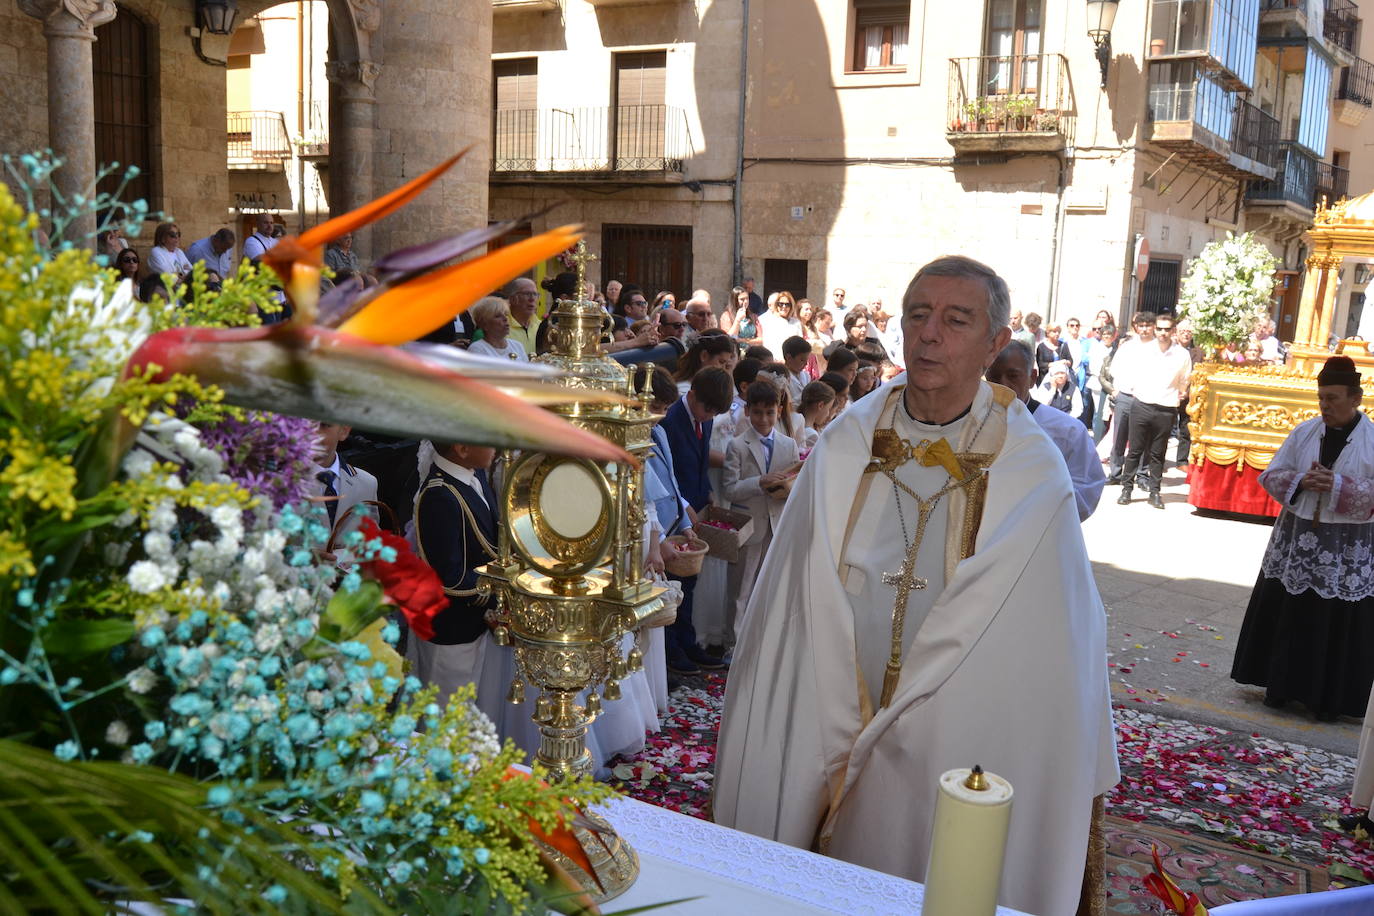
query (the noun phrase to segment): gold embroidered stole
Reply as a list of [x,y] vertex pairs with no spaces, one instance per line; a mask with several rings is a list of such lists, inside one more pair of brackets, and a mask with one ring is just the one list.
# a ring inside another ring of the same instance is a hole
[[[1009,388],[986,382],[991,390],[991,403],[979,406],[977,397],[970,422],[965,423],[954,456],[964,477],[975,472],[980,478],[964,487],[957,487],[947,496],[949,517],[961,523],[946,525],[945,583],[950,581],[959,562],[974,553],[987,493],[987,475],[980,472],[990,467],[1002,449],[1007,433],[1007,409],[1016,396]],[[890,427],[879,426],[873,434],[870,462],[861,476],[847,521],[839,555],[839,575],[842,585],[846,583],[848,566],[845,562],[851,537],[862,514],[872,482],[883,475],[884,467],[895,468],[916,457],[919,447],[902,438]],[[814,849],[826,853],[838,803],[844,790],[848,766],[847,762],[828,777],[830,800],[818,826]],[[860,716],[859,733],[870,723],[874,714],[870,694],[856,658],[855,667]],[[878,421],[892,414],[895,399],[903,396],[906,386],[896,386],[889,391]],[[968,452],[976,436],[979,452]],[[990,410],[985,423],[981,412]]]

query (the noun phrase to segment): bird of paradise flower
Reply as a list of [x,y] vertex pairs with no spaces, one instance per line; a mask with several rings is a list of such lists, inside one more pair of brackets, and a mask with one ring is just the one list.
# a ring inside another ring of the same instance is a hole
[[552,452],[601,461],[634,461],[626,452],[599,436],[576,427],[539,406],[559,402],[615,399],[615,394],[541,385],[536,368],[528,378],[509,364],[494,370],[473,356],[463,372],[453,368],[454,353],[441,363],[400,347],[450,322],[477,300],[543,260],[567,249],[581,237],[579,226],[563,226],[465,261],[448,263],[509,232],[518,222],[502,223],[388,254],[375,264],[384,282],[367,291],[351,281],[320,296],[322,257],[325,244],[402,208],[463,157],[465,150],[389,194],[295,236],[283,237],[261,260],[279,276],[291,306],[291,317],[283,323],[255,328],[180,327],[153,334],[132,354],[128,372],[151,371],[155,381],[186,373],[223,390],[227,403],[354,426],[383,434]]

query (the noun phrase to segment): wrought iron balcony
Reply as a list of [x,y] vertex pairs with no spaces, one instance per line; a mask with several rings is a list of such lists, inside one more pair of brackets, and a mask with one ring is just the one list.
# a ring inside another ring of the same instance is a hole
[[227,113],[227,149],[228,169],[235,170],[278,171],[284,169],[284,164],[292,155],[292,146],[286,128],[283,113],[276,111],[233,111]]
[[1072,136],[1074,124],[1072,92],[1065,58],[1058,54],[958,57],[950,60],[946,140],[960,152],[997,151],[1043,151],[1063,148]]
[[1367,108],[1374,104],[1374,64],[1361,58],[1356,58],[1354,63],[1342,69],[1338,79],[1335,96],[1337,100],[1347,100],[1361,105]]
[[560,178],[575,176],[590,178],[641,178],[678,174],[693,153],[684,110],[666,105],[638,105],[634,106],[495,110],[492,173],[513,173]]
[[1358,8],[1352,0],[1325,0],[1325,6],[1323,22],[1323,35],[1331,44],[1353,55],[1356,51],[1356,41],[1360,21]]
[[1319,161],[1293,141],[1280,141],[1280,158],[1277,173],[1272,180],[1258,181],[1251,184],[1246,193],[1247,203],[1288,203],[1308,212],[1313,209],[1317,194]]
[[1330,205],[1341,199],[1349,196],[1349,182],[1350,174],[1349,169],[1322,161],[1317,163],[1317,177],[1314,195],[1314,202],[1319,202],[1324,199]]
[[1276,119],[1250,104],[1236,99],[1209,76],[1200,72],[1194,61],[1155,61],[1150,64],[1149,106],[1150,140],[1182,159],[1191,161],[1217,172],[1243,179],[1274,179],[1278,156],[1279,125]]
[[[1271,170],[1276,169],[1279,163],[1279,146],[1280,126],[1278,120],[1255,106],[1243,101],[1237,101],[1230,146],[1234,157],[1238,156]],[[1271,177],[1258,170],[1249,167],[1246,171],[1266,177]]]

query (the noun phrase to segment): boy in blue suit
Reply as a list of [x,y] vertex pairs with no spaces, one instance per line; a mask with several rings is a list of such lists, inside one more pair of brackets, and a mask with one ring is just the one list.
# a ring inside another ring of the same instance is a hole
[[[711,497],[711,486],[708,475],[710,463],[710,443],[714,418],[730,409],[734,391],[733,378],[725,370],[712,366],[701,371],[692,380],[691,389],[670,407],[660,425],[671,453],[672,467],[679,491],[688,504],[692,525],[696,522],[696,513],[704,509]],[[680,577],[683,594],[676,621],[665,630],[668,668],[680,675],[698,675],[702,668],[718,670],[726,667],[721,660],[705,652],[698,644],[692,620],[693,598],[697,576]]]
[[436,571],[450,604],[433,619],[434,636],[429,642],[412,637],[407,650],[419,680],[439,687],[442,705],[456,688],[479,680],[490,640],[485,615],[493,600],[478,596],[476,569],[493,560],[498,536],[497,500],[487,475],[496,451],[491,447],[436,443],[433,463],[415,498],[414,535],[418,555]]

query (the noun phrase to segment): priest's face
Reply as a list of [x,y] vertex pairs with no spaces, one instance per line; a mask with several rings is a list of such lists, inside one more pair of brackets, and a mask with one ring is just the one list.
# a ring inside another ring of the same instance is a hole
[[925,276],[917,283],[903,303],[903,350],[909,382],[907,393],[908,405],[918,418],[936,422],[948,422],[971,405],[983,373],[1010,339],[1012,330],[1004,326],[994,332],[989,323],[987,290],[981,281],[963,277]]
[[1318,386],[1318,398],[1321,415],[1324,422],[1329,427],[1338,428],[1346,426],[1353,420],[1362,400],[1362,393],[1358,389],[1352,394],[1350,387],[1343,385]]

